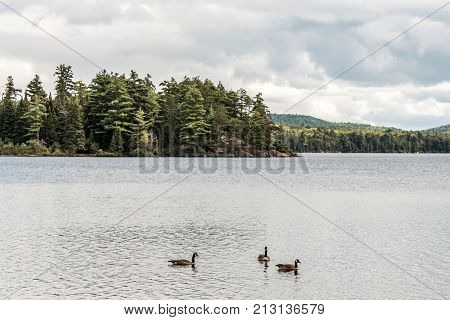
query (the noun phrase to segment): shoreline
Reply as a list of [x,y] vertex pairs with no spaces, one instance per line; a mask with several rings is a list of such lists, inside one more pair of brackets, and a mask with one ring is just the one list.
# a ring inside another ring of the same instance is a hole
[[128,159],[139,158],[224,158],[222,159],[230,158],[243,159],[247,158],[252,159],[285,158],[301,158],[308,154],[315,155],[319,154],[324,155],[339,155],[337,154],[346,155],[363,155],[368,154],[377,155],[375,154],[384,155],[396,154],[399,155],[446,155],[450,154],[449,152],[445,153],[419,152],[414,153],[404,152],[387,152],[389,153],[375,152],[357,153],[347,152],[349,153],[341,152],[304,152],[302,153],[297,153],[296,155],[282,156],[122,156],[100,155],[90,154],[86,155],[82,154],[78,155],[0,155],[0,158],[124,158]]

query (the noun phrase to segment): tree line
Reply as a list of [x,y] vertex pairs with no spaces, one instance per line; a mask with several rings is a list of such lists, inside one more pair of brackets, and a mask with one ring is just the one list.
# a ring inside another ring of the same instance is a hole
[[234,90],[226,89],[221,83],[215,84],[211,81],[186,77],[180,81],[173,79],[162,82],[157,90],[149,74],[141,78],[134,70],[128,75],[100,71],[88,84],[75,80],[71,66],[62,64],[56,67],[54,91],[49,93],[45,92],[39,75],[35,75],[23,91],[15,87],[13,78],[9,75],[0,102],[0,155],[60,155],[93,154],[103,156],[288,156],[296,152],[449,152],[450,135],[428,132],[394,130],[371,127],[326,127],[322,128],[296,127],[273,123],[261,93],[251,98],[244,89]]
[[446,153],[450,152],[450,135],[446,134],[437,134],[432,132],[395,130],[389,129],[384,130],[380,129],[350,129],[328,128],[299,128],[285,127],[285,136],[287,140],[288,147],[297,152],[332,152],[355,153]]
[[54,94],[45,92],[39,75],[35,75],[24,91],[16,89],[12,77],[8,76],[0,104],[0,154],[47,154],[58,155],[89,154],[127,156],[153,156],[212,155],[235,156],[263,156],[278,155],[288,149],[281,139],[280,128],[273,124],[267,107],[260,93],[251,98],[243,88],[236,91],[226,89],[221,83],[215,84],[209,80],[185,77],[181,82],[173,79],[162,82],[157,90],[150,76],[140,77],[134,70],[128,75],[100,71],[88,85],[80,81],[75,81],[71,66],[62,64],[56,67]]

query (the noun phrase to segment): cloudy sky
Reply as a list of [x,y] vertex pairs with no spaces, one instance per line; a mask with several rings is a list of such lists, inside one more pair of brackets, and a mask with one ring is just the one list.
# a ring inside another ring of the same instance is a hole
[[[252,94],[262,92],[272,112],[283,112],[312,91],[443,4],[445,0],[348,1],[298,0],[267,1],[263,0],[196,0],[184,1],[54,0],[42,1],[2,0],[0,4],[0,78],[3,83],[8,75],[14,76],[18,88],[23,88],[36,72],[40,74],[47,89],[53,88],[53,75],[56,64],[64,63],[72,65],[77,79],[89,81],[99,69],[4,6],[4,2],[101,67],[111,71],[127,74],[132,68],[143,74],[150,73],[157,83],[170,77],[180,78],[185,75],[198,76],[222,82],[232,89],[243,87]],[[288,113],[306,114],[333,121],[350,121],[412,129],[421,129],[450,123],[450,5],[449,5],[376,54],[320,91],[288,111]]]

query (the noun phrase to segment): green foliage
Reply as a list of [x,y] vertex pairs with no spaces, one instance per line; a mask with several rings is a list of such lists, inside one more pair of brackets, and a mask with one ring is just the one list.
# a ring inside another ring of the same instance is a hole
[[26,125],[26,132],[25,136],[28,142],[30,140],[35,140],[40,141],[40,132],[43,125],[44,120],[45,116],[45,107],[42,101],[40,96],[35,95],[30,102],[30,105],[28,111],[24,113],[21,119],[23,119]]
[[0,156],[45,156],[50,155],[49,150],[40,141],[36,140],[30,140],[26,143],[16,144],[16,145],[11,142],[5,143],[0,140]]
[[[72,155],[78,153],[88,153],[103,156],[147,156],[151,155],[178,156],[220,155],[227,156],[262,156],[290,154],[292,150],[300,152],[449,152],[449,136],[438,132],[445,132],[448,128],[438,128],[432,131],[414,132],[349,123],[333,123],[306,116],[270,114],[261,94],[251,98],[244,89],[228,90],[220,83],[216,85],[212,81],[186,77],[179,82],[173,78],[160,84],[160,90],[156,91],[149,75],[142,78],[133,70],[128,76],[103,71],[96,74],[88,86],[79,81],[74,81],[72,67],[60,64],[55,71],[55,99],[45,93],[38,74],[28,84],[24,99],[17,101],[17,92],[12,77],[8,77],[0,105],[0,153],[24,155]],[[274,125],[273,120],[290,126]]]
[[0,110],[1,116],[0,139],[8,141],[15,142],[16,124],[17,120],[16,103],[17,105],[16,96],[17,90],[15,89],[13,77],[9,76],[6,83],[5,90],[2,101]]
[[78,150],[84,149],[85,141],[85,137],[82,119],[82,113],[81,106],[79,102],[78,98],[73,97],[67,102],[66,109],[66,113],[64,125],[64,135],[62,138],[62,146],[65,151],[73,155]]
[[75,85],[73,79],[73,72],[71,67],[64,64],[57,66],[55,74],[56,78],[57,76],[55,88],[56,94],[55,103],[57,106],[58,111],[64,113],[64,108],[68,100],[72,95]]
[[145,112],[140,108],[136,113],[135,111],[134,122],[132,128],[131,150],[130,154],[136,156],[145,156],[151,154],[151,150],[152,146],[149,146],[149,136],[148,132],[150,125],[150,121],[145,119]]
[[439,134],[441,133],[450,135],[450,124],[448,125],[446,125],[430,129],[426,130],[423,131],[427,132],[435,133]]
[[331,127],[333,123],[331,122],[305,115],[287,114],[278,114],[272,113],[270,116],[274,122],[278,124],[291,126],[298,127]]
[[200,91],[195,87],[186,85],[183,89],[181,101],[178,107],[180,111],[181,118],[180,135],[180,141],[182,145],[199,146],[201,147],[204,142],[205,135],[209,133],[209,125],[206,121],[206,112],[203,103],[203,98]]
[[290,114],[276,114],[274,113],[270,115],[273,121],[278,124],[283,125],[287,125],[292,127],[321,128],[349,129],[378,130],[384,130],[388,129],[395,130],[400,130],[395,128],[389,128],[373,126],[368,124],[345,122],[336,123],[327,121],[309,116],[304,115]]
[[383,130],[361,130],[314,128],[294,128],[284,127],[284,136],[291,150],[298,152],[319,152],[372,153],[446,153],[450,152],[450,136],[441,134],[427,133],[419,131]]
[[42,83],[40,79],[39,75],[35,75],[35,76],[30,82],[27,86],[27,87],[25,95],[26,99],[31,100],[36,96],[40,98],[43,103],[47,100],[47,95],[42,86]]
[[25,116],[30,109],[30,105],[29,101],[22,99],[17,103],[16,112],[16,119],[14,127],[14,137],[13,141],[16,143],[23,143],[30,139],[27,135],[28,133],[27,127],[28,129],[29,124]]
[[45,116],[41,133],[42,140],[44,140],[48,146],[53,146],[59,144],[58,131],[57,132],[59,121],[58,116],[52,99],[51,94],[46,103],[46,116]]

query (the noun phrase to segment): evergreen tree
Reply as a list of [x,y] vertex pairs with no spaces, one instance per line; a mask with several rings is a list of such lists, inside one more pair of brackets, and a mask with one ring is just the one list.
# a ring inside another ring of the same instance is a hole
[[253,105],[251,112],[250,121],[250,128],[249,132],[250,138],[250,143],[258,149],[261,150],[269,148],[271,140],[272,122],[267,106],[264,103],[261,93],[258,93],[252,103]]
[[133,101],[133,105],[134,113],[141,109],[144,113],[145,119],[152,125],[158,112],[157,95],[153,84],[149,75],[144,79],[139,78],[138,74],[133,70],[132,70],[128,79],[126,79],[127,92]]
[[108,110],[110,99],[106,94],[112,80],[113,76],[104,70],[101,72],[97,73],[89,86],[87,103],[84,112],[84,117],[85,135],[89,137],[90,142],[95,143],[102,149],[106,149],[109,147],[111,136],[105,129],[102,122]]
[[[104,130],[112,136],[114,134],[116,139],[114,148],[118,148],[119,138],[122,142],[120,146],[124,151],[129,151],[129,143],[134,114],[133,105],[133,101],[127,92],[126,86],[125,77],[116,75],[112,77],[111,82],[108,86],[105,93],[107,100],[106,106],[107,110],[101,115],[100,123]],[[125,140],[126,138],[126,142],[122,141]]]
[[54,106],[53,100],[50,94],[45,106],[46,106],[46,114],[41,132],[42,134],[42,138],[48,146],[56,146],[59,142],[57,129],[58,121],[56,110]]
[[30,140],[38,140],[39,142],[40,136],[40,131],[42,127],[44,118],[46,113],[43,111],[45,107],[41,99],[38,95],[35,95],[30,102],[30,106],[29,109],[22,117],[27,124],[26,131],[28,132],[24,135]]
[[181,124],[181,120],[182,116],[180,111],[179,104],[181,93],[180,86],[174,78],[171,78],[171,80],[162,82],[160,85],[162,90],[158,97],[158,103],[160,110],[156,119],[158,139],[160,142],[163,154],[173,156],[178,155],[179,149],[176,147],[180,145],[179,138],[179,132]]
[[111,143],[110,147],[110,151],[114,153],[114,154],[118,156],[122,156],[124,152],[124,145],[122,132],[122,128],[118,127],[115,127],[113,131]]
[[29,140],[28,132],[27,128],[29,124],[24,116],[29,112],[30,108],[30,102],[24,99],[22,99],[18,102],[16,110],[16,114],[15,133],[14,132],[15,139],[14,139],[16,143],[23,143]]
[[64,135],[62,139],[62,148],[73,155],[76,151],[84,148],[85,140],[84,130],[82,120],[82,111],[78,99],[73,97],[67,102],[66,109],[65,126]]
[[73,79],[73,72],[71,66],[62,64],[57,67],[55,74],[57,78],[55,87],[56,93],[55,103],[57,106],[59,112],[64,113],[64,108],[69,99],[72,95],[75,85]]
[[199,90],[195,87],[187,86],[184,93],[183,100],[180,105],[181,115],[182,115],[180,131],[180,144],[193,146],[201,142],[205,135],[209,133],[210,129],[205,119],[206,112],[202,103],[203,99]]
[[27,86],[26,92],[25,95],[25,99],[32,100],[34,96],[38,95],[43,103],[47,100],[47,95],[42,86],[42,83],[38,74],[37,76],[37,73]]
[[63,64],[57,66],[55,74],[56,77],[55,86],[56,95],[54,101],[53,101],[56,114],[56,125],[58,136],[59,143],[63,144],[62,138],[68,136],[65,132],[65,125],[67,113],[67,107],[70,100],[73,94],[74,88],[73,74],[71,66]]
[[87,87],[82,81],[78,81],[74,83],[74,88],[75,96],[82,110],[87,105],[88,97],[88,92]]
[[141,109],[135,112],[134,121],[132,128],[131,154],[138,156],[145,156],[147,153],[147,149],[149,142],[149,137],[148,132],[150,124],[145,118],[145,112]]
[[16,100],[17,90],[14,85],[14,81],[12,77],[8,76],[2,101],[2,119],[0,137],[4,140],[12,142],[16,142],[16,124],[17,120],[16,107]]

